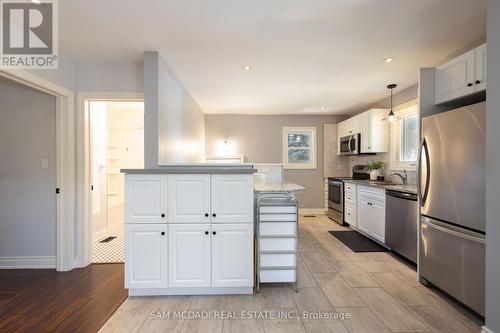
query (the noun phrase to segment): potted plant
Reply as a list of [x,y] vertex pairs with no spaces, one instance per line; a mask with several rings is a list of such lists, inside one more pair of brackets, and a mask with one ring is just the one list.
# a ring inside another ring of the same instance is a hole
[[384,163],[381,161],[373,161],[368,165],[370,172],[370,180],[377,180],[377,177],[381,175],[381,170],[383,167]]

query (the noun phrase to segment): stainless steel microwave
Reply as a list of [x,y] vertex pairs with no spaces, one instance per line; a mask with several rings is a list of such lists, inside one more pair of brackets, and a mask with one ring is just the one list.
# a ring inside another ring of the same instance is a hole
[[352,155],[359,154],[360,140],[360,134],[358,133],[356,134],[355,134],[343,137],[340,138],[340,155]]

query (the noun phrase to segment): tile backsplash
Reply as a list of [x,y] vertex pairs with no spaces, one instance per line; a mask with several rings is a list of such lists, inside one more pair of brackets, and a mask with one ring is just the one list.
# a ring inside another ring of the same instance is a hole
[[[359,155],[349,156],[349,166],[351,170],[354,165],[360,165],[358,164],[365,165],[370,163],[373,161],[383,161],[384,165],[383,173],[387,180],[389,180],[388,177],[392,178],[390,180],[395,183],[400,183],[402,182],[400,178],[396,176],[389,176],[392,172],[401,172],[404,170],[391,170],[389,166],[390,166],[390,158],[389,153],[380,153],[373,155]],[[408,177],[408,184],[416,184],[416,171],[407,171]]]

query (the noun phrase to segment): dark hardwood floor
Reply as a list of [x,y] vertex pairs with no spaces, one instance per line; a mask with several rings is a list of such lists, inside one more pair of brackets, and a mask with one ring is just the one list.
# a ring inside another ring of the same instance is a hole
[[0,323],[0,332],[96,332],[114,312],[127,297],[123,280],[124,268],[123,264],[94,264],[82,269],[76,269],[69,272],[57,272],[49,270],[0,270]]

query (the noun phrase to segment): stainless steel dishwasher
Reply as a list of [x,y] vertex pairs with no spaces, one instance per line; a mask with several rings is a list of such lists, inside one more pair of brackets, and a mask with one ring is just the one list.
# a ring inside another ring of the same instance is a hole
[[416,194],[407,193],[391,190],[386,190],[386,218],[385,239],[386,245],[394,251],[415,263],[417,260],[417,241],[418,219],[418,202]]

